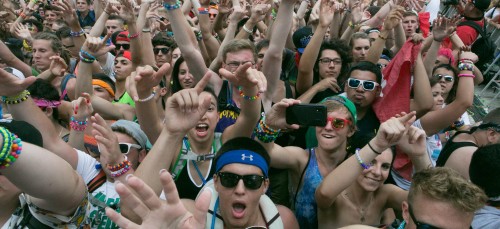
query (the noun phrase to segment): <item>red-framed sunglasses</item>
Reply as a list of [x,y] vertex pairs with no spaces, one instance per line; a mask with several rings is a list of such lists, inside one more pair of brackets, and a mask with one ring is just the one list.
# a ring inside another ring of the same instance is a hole
[[346,125],[350,125],[351,123],[351,121],[346,119],[340,118],[331,117],[327,117],[327,125],[329,121],[334,129],[341,129],[345,127]]

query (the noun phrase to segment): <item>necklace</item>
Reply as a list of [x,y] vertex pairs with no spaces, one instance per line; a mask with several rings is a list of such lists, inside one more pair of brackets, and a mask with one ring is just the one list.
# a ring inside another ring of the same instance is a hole
[[349,192],[344,191],[343,195],[346,200],[347,200],[354,205],[356,209],[360,216],[360,222],[363,223],[365,222],[366,218],[366,213],[368,209],[371,204],[374,197],[373,198],[373,194],[367,204],[363,207],[359,207],[359,204],[354,203],[353,199],[355,198],[349,197]]

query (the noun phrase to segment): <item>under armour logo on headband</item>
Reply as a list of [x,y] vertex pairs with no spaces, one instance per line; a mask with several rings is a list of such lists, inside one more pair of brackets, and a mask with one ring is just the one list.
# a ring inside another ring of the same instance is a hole
[[253,155],[247,156],[244,154],[242,154],[242,159],[240,159],[244,161],[247,157],[248,159],[249,157],[250,161],[253,161]]

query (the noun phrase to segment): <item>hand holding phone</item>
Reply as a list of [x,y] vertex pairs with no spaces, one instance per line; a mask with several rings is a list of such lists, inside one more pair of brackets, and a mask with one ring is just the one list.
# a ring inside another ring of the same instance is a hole
[[303,126],[325,126],[327,119],[327,111],[326,106],[317,104],[297,104],[286,108],[286,122],[289,124],[297,124]]

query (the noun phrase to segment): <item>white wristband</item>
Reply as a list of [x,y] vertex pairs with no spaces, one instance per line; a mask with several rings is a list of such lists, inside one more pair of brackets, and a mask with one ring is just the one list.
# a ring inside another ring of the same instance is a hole
[[138,99],[137,102],[146,102],[154,98],[154,97],[156,93],[156,92],[153,91],[151,94],[151,95],[144,99]]
[[247,28],[246,25],[242,25],[244,26],[242,27],[244,31],[250,34],[254,33],[253,32],[253,31]]

